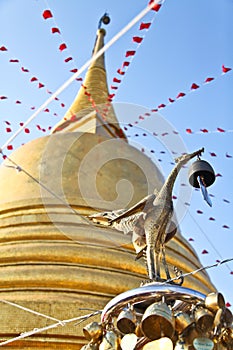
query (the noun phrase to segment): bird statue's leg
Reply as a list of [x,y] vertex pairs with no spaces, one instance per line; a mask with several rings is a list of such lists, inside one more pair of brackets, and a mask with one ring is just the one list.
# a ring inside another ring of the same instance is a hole
[[149,278],[150,280],[154,280],[156,278],[156,274],[155,269],[156,271],[155,263],[154,248],[149,245],[147,245],[147,250],[146,254],[147,260],[147,265]]
[[160,267],[159,258],[159,254],[156,254],[156,280],[160,280]]
[[163,244],[162,249],[162,261],[165,271],[167,280],[170,280],[171,278],[170,274],[166,260],[165,250],[165,246]]

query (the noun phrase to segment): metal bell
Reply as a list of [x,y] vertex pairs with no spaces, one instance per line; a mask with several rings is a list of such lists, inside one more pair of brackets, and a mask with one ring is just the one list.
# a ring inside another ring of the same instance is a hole
[[162,337],[167,337],[171,338],[174,333],[175,322],[172,313],[171,309],[168,307],[166,303],[152,303],[146,310],[143,316],[141,326],[142,331],[145,336],[153,341]]
[[117,322],[117,327],[123,334],[134,333],[136,326],[136,316],[134,311],[130,309],[125,309],[127,310],[122,310],[118,317]]
[[86,339],[89,340],[97,341],[101,338],[103,331],[102,325],[96,322],[91,322],[91,323],[87,325],[83,328],[83,332]]
[[205,306],[212,311],[216,312],[218,309],[226,307],[225,306],[225,302],[224,298],[222,294],[218,292],[212,292],[207,295],[205,299]]
[[175,316],[175,328],[178,333],[179,334],[183,333],[186,330],[194,323],[194,319],[193,321],[188,314],[183,312],[178,312]]
[[189,170],[189,182],[193,187],[198,188],[199,188],[198,176],[200,176],[205,186],[206,187],[207,187],[213,184],[215,180],[215,173],[212,167],[208,162],[204,160],[199,159],[192,163],[192,164]]
[[102,22],[106,25],[110,23],[110,18],[108,14],[106,13],[105,13],[102,18]]
[[197,329],[201,330],[202,332],[206,332],[210,330],[213,326],[214,319],[214,315],[209,310],[202,307],[198,307],[195,311],[195,317],[196,325]]

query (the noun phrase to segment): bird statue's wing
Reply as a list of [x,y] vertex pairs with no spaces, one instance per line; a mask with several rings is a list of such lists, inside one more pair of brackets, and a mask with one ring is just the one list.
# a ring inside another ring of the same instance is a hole
[[[145,234],[143,237],[139,236],[133,240],[134,247],[137,254],[135,259],[137,260],[141,258],[144,254],[144,252],[146,249],[147,247]],[[174,221],[170,221],[166,229],[166,234],[164,244],[168,243],[175,235],[177,231],[177,226]],[[132,237],[134,238],[134,236]]]
[[125,209],[122,209],[113,211],[108,211],[92,214],[94,215],[89,215],[88,217],[93,223],[102,225],[107,226],[111,226],[111,221],[115,219],[121,215],[126,211]]
[[124,211],[119,215],[111,220],[111,223],[118,222],[127,217],[137,214],[141,212],[145,212],[147,208],[153,206],[154,198],[155,200],[156,196],[155,194],[150,194],[144,198],[136,204],[130,208]]

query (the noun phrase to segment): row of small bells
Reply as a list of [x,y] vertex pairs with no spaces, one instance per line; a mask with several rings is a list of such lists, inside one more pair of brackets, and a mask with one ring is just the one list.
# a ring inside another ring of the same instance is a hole
[[117,317],[112,318],[111,323],[105,324],[93,322],[84,327],[83,331],[85,338],[90,342],[80,350],[137,350],[141,349],[146,350],[192,350],[233,349],[233,317],[231,311],[225,306],[225,302],[222,294],[217,292],[206,295],[205,302],[194,305],[191,305],[183,311],[177,310],[163,300],[153,303],[147,307],[143,314],[136,311],[131,304],[128,308],[122,310]]

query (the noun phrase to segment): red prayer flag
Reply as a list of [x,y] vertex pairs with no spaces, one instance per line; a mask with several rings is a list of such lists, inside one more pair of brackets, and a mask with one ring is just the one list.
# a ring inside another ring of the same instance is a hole
[[177,96],[176,99],[177,97],[177,99],[185,96],[185,93],[184,92],[180,92]]
[[208,77],[207,79],[206,77],[205,83],[208,83],[214,80],[214,78],[212,77]]
[[223,64],[222,66],[222,72],[225,73],[229,72],[231,69],[232,68],[225,67]]
[[23,67],[21,67],[21,70],[24,72],[29,72],[29,70]]
[[60,44],[59,49],[61,51],[65,50],[66,48],[67,50],[67,47],[65,43],[61,43],[63,44]]
[[27,128],[25,128],[24,131],[26,133],[30,133],[30,130]]
[[224,202],[229,203],[230,203],[230,201],[226,199],[223,199]]
[[50,10],[44,10],[43,14],[42,15],[44,19],[48,19],[53,17],[53,16]]
[[17,104],[21,104],[22,102],[18,100],[17,99],[15,103]]
[[13,146],[12,145],[8,145],[7,148],[9,150],[13,150]]
[[45,85],[39,82],[38,87],[39,88],[43,88],[44,86]]
[[[161,7],[161,4],[156,4],[152,6],[151,9],[152,10],[156,11],[157,13]],[[152,5],[154,2],[154,0],[150,0],[149,5]]]
[[130,65],[130,62],[126,61],[124,61],[122,66],[124,67],[122,68],[127,67]]
[[171,98],[169,98],[169,102],[171,103],[175,102],[175,100]]
[[32,82],[37,81],[39,80],[35,77],[32,77],[30,80]]
[[211,221],[215,221],[215,218],[211,217],[209,217],[210,222]]
[[118,74],[123,75],[126,73],[119,68],[117,71]]
[[159,108],[163,108],[167,106],[165,104],[161,104],[157,107]]
[[222,227],[227,229],[231,228],[227,225],[223,225]]
[[143,21],[140,25],[139,30],[149,29],[151,25],[151,23],[150,22],[146,23],[143,23]]
[[1,46],[0,49],[0,51],[7,51],[7,48],[5,46]]
[[125,57],[134,56],[136,52],[135,50],[130,50],[126,52]]
[[208,130],[206,129],[200,129],[200,131],[202,131],[204,133],[208,133]]
[[18,63],[20,61],[17,59],[10,59],[9,62],[12,63]]
[[231,305],[228,301],[226,304],[226,308],[227,306],[228,308],[232,306]]
[[202,252],[202,254],[208,254],[208,251],[204,249]]
[[113,90],[117,90],[119,88],[116,86],[111,85],[110,88]]
[[216,154],[214,152],[210,152],[210,154],[212,157],[216,157]]
[[12,124],[8,121],[4,121],[7,125],[11,125]]
[[7,134],[8,133],[12,132],[11,128],[7,127],[6,130]]
[[228,158],[232,158],[232,156],[227,153],[226,154],[227,159]]
[[69,71],[73,73],[79,72],[78,71],[78,69],[76,68],[73,69]]
[[134,36],[132,39],[133,39],[133,42],[137,43],[141,43],[143,39],[143,37]]
[[67,63],[68,62],[74,59],[72,57],[68,57],[63,61]]
[[199,210],[197,210],[198,215],[199,214],[203,214],[203,211]]
[[8,98],[5,96],[0,96],[0,100],[3,100]]
[[117,83],[121,83],[121,80],[116,78],[115,76],[113,79],[113,82]]
[[219,173],[215,174],[215,177],[221,177],[223,176]]
[[189,128],[185,130],[187,131],[186,132],[190,134],[192,134],[193,133],[191,129]]
[[217,128],[217,131],[221,132],[225,132],[225,130],[221,128]]
[[51,30],[52,34],[56,33],[60,34],[60,32],[59,28],[55,27],[51,28]]
[[199,87],[200,86],[195,83],[193,83],[191,87],[192,91],[194,89],[198,89]]
[[65,104],[63,103],[61,103],[61,107],[64,108],[65,106]]

